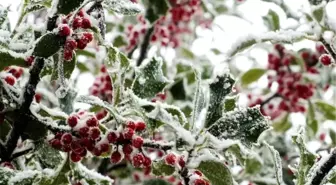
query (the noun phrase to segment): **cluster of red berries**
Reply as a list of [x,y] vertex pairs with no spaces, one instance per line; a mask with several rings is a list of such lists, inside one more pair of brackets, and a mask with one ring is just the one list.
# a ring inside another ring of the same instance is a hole
[[122,131],[115,131],[108,133],[107,138],[110,143],[117,145],[116,149],[111,155],[110,161],[114,164],[119,163],[124,157],[128,161],[130,161],[134,167],[139,168],[150,168],[152,161],[149,157],[144,154],[142,149],[144,142],[143,137],[136,135],[136,132],[140,132],[146,129],[146,124],[143,122],[138,122],[128,121]]
[[72,14],[70,14],[65,17],[61,18],[60,22],[58,25],[58,34],[63,37],[66,37],[66,39],[63,52],[64,58],[64,60],[69,61],[71,61],[73,57],[73,52],[76,48],[81,49],[85,49],[88,43],[89,43],[93,40],[93,36],[91,32],[86,32],[85,29],[89,29],[92,27],[91,22],[88,15],[86,14],[84,10],[80,10],[77,14],[73,19],[72,23],[70,22],[72,17]]
[[197,170],[194,170],[190,175],[190,185],[210,185],[210,182],[206,179],[204,177],[203,173]]
[[166,100],[167,96],[166,93],[159,93],[155,95],[157,96],[150,101],[153,102],[162,101],[162,102]]
[[101,74],[96,77],[93,85],[89,90],[91,95],[99,97],[102,100],[112,103],[113,97],[113,88],[111,79],[109,75],[105,66],[102,66],[100,70]]
[[82,158],[86,156],[88,150],[89,151],[96,156],[100,156],[103,153],[110,151],[110,146],[106,139],[103,138],[101,132],[99,128],[99,122],[93,113],[90,113],[85,111],[81,111],[76,114],[73,114],[67,118],[67,123],[72,129],[70,133],[56,133],[55,137],[49,141],[52,147],[61,150],[65,152],[70,152],[70,157],[73,162],[79,162]]
[[8,85],[13,86],[19,78],[23,75],[24,71],[23,68],[19,67],[11,66],[10,67],[6,67],[4,70],[5,74],[6,72],[6,77],[5,75],[4,80]]
[[[165,47],[170,46],[174,48],[179,47],[180,43],[180,35],[191,32],[188,26],[188,24],[196,13],[201,10],[200,6],[201,2],[200,0],[179,1],[175,0],[170,0],[171,8],[166,16],[162,16],[155,24],[153,33],[151,37],[151,42],[155,43],[158,42]],[[145,34],[147,29],[149,26],[142,15],[138,16],[138,20],[141,24],[134,27],[133,25],[128,26],[127,33],[129,40],[129,45],[126,50],[132,50],[136,46],[140,39],[139,36]]]
[[[248,95],[248,97],[251,101],[250,106],[254,106],[258,104],[262,104],[261,111],[264,115],[268,115],[273,119],[279,116],[283,112],[305,112],[306,110],[302,100],[306,100],[312,97],[314,93],[315,84],[304,81],[302,74],[291,69],[291,64],[296,61],[295,57],[289,52],[280,44],[275,44],[275,52],[269,53],[268,58],[268,69],[276,72],[274,75],[268,75],[269,85],[268,83],[268,88],[271,88],[275,82],[278,86],[277,91],[277,98],[273,100],[266,103],[263,103],[263,99],[259,98],[252,100],[252,95]],[[315,66],[318,64],[319,58],[324,52],[324,47],[319,44],[316,48],[317,52],[302,51],[301,54],[302,59],[304,60],[307,73],[315,74],[319,73]],[[274,101],[279,99],[281,101]]]

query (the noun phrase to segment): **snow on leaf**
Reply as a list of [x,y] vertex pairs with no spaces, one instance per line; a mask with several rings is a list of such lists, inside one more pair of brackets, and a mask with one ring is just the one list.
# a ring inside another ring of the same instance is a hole
[[297,185],[304,185],[309,171],[312,167],[316,158],[316,156],[310,152],[308,150],[305,143],[304,138],[304,130],[305,129],[301,128],[298,133],[297,135],[292,136],[292,141],[298,146],[300,154],[300,160],[298,168],[297,178]]
[[71,168],[73,172],[73,176],[77,179],[85,180],[89,185],[108,185],[113,184],[113,180],[106,176],[104,176],[97,172],[93,170],[90,170],[82,164],[80,163],[72,163],[71,166]]
[[57,12],[63,14],[67,15],[68,14],[78,8],[84,1],[85,0],[58,0],[57,8]]
[[280,29],[280,23],[279,16],[275,11],[271,10],[270,9],[267,15],[263,17],[263,19],[268,25],[271,29],[271,30],[275,31]]
[[336,120],[336,107],[334,107],[334,106],[322,101],[317,101],[316,100],[315,105],[318,109],[325,117],[327,119],[332,120]]
[[323,3],[319,5],[312,8],[313,10],[312,9],[312,14],[315,19],[318,23],[323,23],[323,21],[325,17],[325,12],[326,14],[325,9],[326,3]]
[[193,110],[191,116],[191,124],[192,128],[195,128],[196,125],[195,125],[198,120],[199,120],[202,110],[206,108],[206,102],[204,90],[201,85],[201,78],[199,72],[195,71],[196,75],[195,75],[197,79],[197,85],[195,91],[193,103]]
[[324,184],[336,182],[336,166],[334,166],[326,176],[325,176],[320,184]]
[[270,128],[268,121],[260,112],[258,107],[254,107],[252,108],[248,108],[235,110],[227,113],[221,118],[208,128],[208,130],[211,134],[220,139],[236,139],[241,140],[241,142],[247,146],[251,146],[254,143],[256,143],[261,133],[266,130]]
[[209,161],[202,161],[198,167],[196,168],[199,170],[208,178],[212,185],[232,185],[234,184],[232,176],[230,171],[227,166],[226,166],[222,163],[215,161],[207,160]]
[[15,172],[15,171],[6,167],[0,167],[0,184],[8,184],[9,179],[13,176],[14,176]]
[[133,80],[132,89],[135,94],[141,98],[150,98],[154,97],[157,93],[161,92],[170,82],[163,74],[162,67],[162,59],[153,58],[141,66],[140,65],[140,70],[136,72],[136,76],[134,82]]
[[43,142],[42,143],[38,143],[40,144],[35,148],[37,149],[36,152],[35,151],[37,157],[42,165],[47,168],[56,168],[61,162],[63,158],[62,157],[60,153],[49,145]]
[[279,31],[273,32],[275,31],[265,33],[258,35],[249,35],[238,40],[232,45],[230,50],[225,54],[230,57],[231,57],[257,43],[265,42],[270,41],[275,42],[279,42],[290,43],[301,40],[307,36],[306,33],[299,32],[291,30],[287,30],[283,31]]
[[25,58],[25,56],[24,54],[16,53],[12,51],[8,50],[2,48],[1,50],[0,48],[0,71],[1,71],[5,68],[12,65],[24,67],[27,65],[24,58]]
[[278,151],[274,149],[274,147],[269,145],[269,144],[264,141],[264,145],[269,149],[272,155],[274,163],[275,173],[276,178],[277,182],[278,185],[284,185],[285,183],[283,181],[283,176],[282,171],[283,173],[281,159]]
[[152,173],[157,176],[167,176],[172,175],[175,171],[175,167],[170,165],[167,165],[164,160],[159,160],[161,161],[155,162],[152,164]]
[[155,0],[145,0],[144,2],[146,9],[146,18],[150,23],[154,23],[155,21],[159,19],[160,16],[162,16],[166,15],[167,10],[168,12],[169,6],[167,0],[163,0],[159,1]]
[[119,14],[128,15],[135,15],[141,12],[142,12],[142,7],[137,3],[133,3],[132,1],[128,0],[105,0],[107,1],[103,1],[105,8],[110,11],[113,11]]
[[143,185],[171,185],[171,184],[164,180],[160,179],[149,179],[151,180],[147,180],[143,182]]
[[241,77],[241,82],[242,86],[246,86],[256,81],[261,77],[267,72],[267,70],[259,68],[255,68],[251,69],[244,73]]
[[48,33],[44,35],[39,39],[37,40],[35,46],[33,50],[33,55],[36,56],[40,57],[47,58],[51,56],[60,50],[61,46],[64,45],[65,39],[66,38],[62,37],[55,33]]
[[71,169],[70,166],[70,162],[68,157],[66,157],[58,167],[55,171],[55,173],[53,179],[52,184],[49,185],[64,185],[69,184],[69,180],[68,177]]
[[214,124],[217,120],[221,118],[223,113],[223,107],[225,96],[226,96],[231,92],[234,81],[230,74],[225,74],[221,76],[217,76],[215,80],[209,85],[210,87],[210,97],[207,115],[206,118],[205,127],[209,127]]

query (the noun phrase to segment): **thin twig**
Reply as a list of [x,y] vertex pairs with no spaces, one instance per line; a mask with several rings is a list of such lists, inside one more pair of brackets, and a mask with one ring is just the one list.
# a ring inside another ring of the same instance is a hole
[[140,55],[137,61],[136,65],[139,66],[140,66],[143,61],[147,56],[147,51],[149,47],[151,38],[151,36],[154,30],[154,26],[153,26],[151,27],[150,27],[147,31],[145,35],[142,43],[140,49]]
[[318,170],[316,170],[315,174],[312,181],[311,180],[311,185],[320,185],[323,179],[331,170],[335,165],[336,167],[336,147],[332,152],[327,160],[322,164]]
[[274,94],[268,98],[260,104],[260,107],[262,107],[273,99],[279,97],[280,97],[282,96],[277,93]]
[[163,144],[152,142],[145,142],[143,145],[143,147],[158,149],[163,150],[165,151],[170,150],[173,148],[173,145],[169,144]]
[[336,54],[332,51],[334,51],[330,44],[322,37],[321,36],[320,41],[324,46],[328,54],[332,56],[333,60],[336,61]]

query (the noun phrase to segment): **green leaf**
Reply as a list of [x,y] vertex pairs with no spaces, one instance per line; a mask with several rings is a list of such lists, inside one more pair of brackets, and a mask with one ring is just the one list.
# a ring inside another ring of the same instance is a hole
[[69,184],[69,175],[71,170],[70,166],[70,162],[68,157],[66,157],[63,161],[58,167],[55,172],[55,174],[53,178],[53,181],[51,185],[65,185]]
[[332,184],[336,182],[336,167],[334,166],[322,180],[321,184],[320,182],[321,185],[328,184],[328,183]]
[[[0,140],[5,141],[6,141],[7,136],[9,133],[12,127],[11,127],[10,123],[6,120],[0,124]],[[2,115],[0,114],[0,116],[4,116]]]
[[299,133],[296,135],[292,136],[292,141],[298,146],[300,153],[300,159],[298,169],[298,171],[296,175],[297,177],[297,185],[302,185],[305,183],[305,179],[307,176],[309,171],[314,164],[315,162],[316,156],[309,151],[306,146],[304,139],[304,129],[300,129]]
[[230,97],[226,97],[224,101],[224,112],[227,112],[232,111],[236,108],[236,104],[238,97],[239,96],[234,96]]
[[289,114],[286,114],[283,118],[278,121],[273,122],[272,126],[275,131],[278,132],[284,133],[285,132],[289,129],[290,129],[292,125],[291,124],[288,119],[289,119]]
[[215,7],[215,11],[219,14],[223,14],[227,12],[228,12],[228,7],[226,5],[220,4],[222,5],[219,5]]
[[191,115],[191,124],[194,129],[194,127],[197,121],[201,116],[201,112],[206,108],[206,100],[204,91],[201,85],[201,79],[200,74],[196,71],[195,70],[196,75],[195,75],[197,79],[197,85],[195,91],[193,103],[193,111]]
[[278,151],[275,150],[274,147],[269,145],[268,143],[264,142],[265,146],[269,149],[271,153],[273,158],[275,171],[275,175],[277,182],[278,185],[282,185],[284,184],[283,180],[282,167],[281,159]]
[[71,168],[73,172],[73,176],[77,179],[85,180],[86,182],[87,183],[91,185],[109,185],[113,183],[113,180],[111,179],[107,176],[102,175],[99,173],[93,170],[90,170],[82,164],[80,163],[72,163],[71,166]]
[[181,48],[181,52],[183,56],[189,59],[195,59],[195,56],[189,49],[185,48]]
[[269,10],[268,14],[262,18],[267,22],[267,23],[271,29],[271,30],[275,31],[280,29],[280,25],[279,18],[278,14],[274,11],[273,10]]
[[172,175],[175,171],[175,167],[165,164],[165,161],[163,160],[159,160],[161,161],[155,162],[152,164],[152,173],[157,176],[167,176]]
[[136,3],[131,2],[133,1],[127,0],[109,0],[107,1],[103,1],[104,5],[107,10],[117,12],[115,13],[126,15],[135,15],[141,12],[142,10],[140,6]]
[[160,179],[151,179],[149,180],[145,181],[144,180],[143,185],[171,185],[171,184],[164,180]]
[[241,78],[241,82],[242,86],[246,86],[256,81],[261,77],[267,72],[267,70],[259,68],[253,68],[255,69],[251,69],[244,73]]
[[63,159],[59,151],[57,150],[56,150],[49,145],[43,142],[42,142],[36,147],[37,149],[35,153],[35,154],[44,168],[51,168],[51,169],[55,168],[61,163]]
[[113,41],[113,46],[115,47],[119,47],[127,45],[127,42],[123,36],[124,35],[120,35],[116,37]]
[[327,119],[332,120],[336,120],[336,108],[334,106],[322,101],[318,101],[314,103],[316,104],[315,105],[318,109],[325,117]]
[[65,14],[66,15],[70,13],[76,9],[81,6],[81,4],[85,1],[83,0],[59,0],[58,3],[57,8],[57,12],[61,14]]
[[163,74],[162,69],[162,61],[155,58],[152,58],[149,62],[145,63],[141,66],[139,71],[137,71],[135,79],[132,85],[132,89],[136,95],[140,97],[141,98],[150,98],[154,97],[157,93],[161,92],[170,82]]
[[244,157],[245,158],[244,163],[245,168],[245,172],[249,174],[256,174],[261,171],[262,167],[262,162],[260,158],[254,155],[246,155],[248,156]]
[[187,96],[186,92],[185,87],[186,80],[183,78],[179,78],[181,79],[176,79],[174,83],[175,84],[171,86],[169,90],[170,91],[172,96],[174,100],[185,100]]
[[312,12],[313,16],[318,23],[321,23],[323,20],[325,16],[325,6],[320,6],[322,7],[319,7]]
[[234,79],[232,78],[230,74],[225,74],[221,76],[217,76],[215,80],[211,83],[210,84],[210,98],[208,110],[206,118],[205,127],[207,128],[214,124],[217,120],[221,118],[223,113],[224,101],[225,97],[232,91],[232,87],[234,83]]
[[269,128],[268,120],[260,113],[259,108],[253,107],[255,108],[249,108],[238,110],[232,111],[225,114],[208,129],[210,133],[220,139],[237,139],[242,141],[242,143],[250,147],[252,143],[256,143],[261,133]]
[[105,61],[105,65],[109,68],[114,69],[113,72],[109,72],[109,74],[113,83],[112,82],[113,88],[113,101],[114,105],[116,105],[120,102],[123,97],[124,88],[125,84],[126,72],[129,70],[130,66],[130,59],[128,59],[126,55],[120,52],[117,48],[113,47],[107,47],[107,53],[108,51],[107,57]]
[[53,55],[60,50],[61,46],[63,46],[65,41],[65,38],[58,35],[54,33],[48,33],[44,35],[43,35],[37,42],[33,50],[33,55],[36,56],[40,57],[47,58]]
[[214,161],[202,161],[198,167],[197,169],[203,173],[209,180],[211,183],[211,185],[232,185],[234,184],[232,176],[230,170],[222,163]]
[[154,0],[144,0],[144,4],[146,8],[146,19],[151,23],[153,23],[161,17],[159,16],[163,16],[166,15],[167,11],[168,11],[169,7],[167,0],[160,0],[162,1]]
[[0,49],[0,71],[1,71],[5,68],[12,65],[24,67],[27,66],[26,61],[25,63],[24,55],[22,54],[16,53],[12,51],[4,49]]
[[94,58],[96,57],[96,54],[92,52],[85,50],[76,50],[76,55],[79,56],[77,55],[82,55],[87,57]]
[[332,144],[334,146],[336,146],[336,132],[333,130],[329,130],[329,134],[331,138]]
[[307,125],[311,130],[312,132],[313,130],[313,135],[315,135],[317,133],[318,129],[318,121],[316,120],[315,109],[314,105],[312,104],[310,100],[308,100],[309,105],[307,115],[307,120],[306,118]]
[[80,71],[82,73],[90,71],[90,70],[86,65],[86,64],[79,62],[77,62],[77,67]]
[[48,108],[47,106],[41,105],[40,106],[40,110],[38,112],[39,115],[43,117],[49,117],[53,119],[54,120],[66,120],[68,116],[64,112],[53,109]]

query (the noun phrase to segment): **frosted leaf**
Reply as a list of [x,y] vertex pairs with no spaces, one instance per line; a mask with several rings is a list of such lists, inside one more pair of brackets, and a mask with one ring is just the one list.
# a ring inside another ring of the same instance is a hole
[[133,80],[132,89],[135,94],[141,98],[150,98],[154,97],[157,93],[161,92],[171,81],[170,81],[163,75],[162,66],[162,60],[156,59],[157,58],[152,58],[152,59],[145,63],[140,67],[139,71],[136,72],[136,76],[134,82]]
[[42,36],[36,41],[34,49],[32,54],[35,56],[44,57],[42,58],[47,58],[53,55],[60,50],[61,46],[63,46],[65,41],[65,37],[62,37],[56,33],[48,33]]
[[257,142],[258,138],[262,132],[270,128],[268,121],[260,112],[258,106],[253,108],[240,109],[229,112],[225,114],[208,129],[210,133],[220,139],[236,139],[241,140],[242,143],[250,147],[252,144]]
[[167,165],[164,160],[159,160],[161,161],[155,162],[152,164],[152,173],[157,176],[167,176],[172,175],[175,171],[175,167],[170,165]]
[[80,163],[72,163],[71,168],[73,170],[73,174],[76,179],[82,179],[84,180],[91,185],[108,185],[113,184],[113,180],[110,178],[106,176],[104,176],[97,172],[93,170],[90,170],[82,164]]
[[[206,106],[206,102],[204,90],[201,85],[201,80],[200,73],[196,72],[197,84],[194,96],[193,105],[193,110],[191,114],[191,124],[192,128],[203,126],[203,123],[204,119],[200,119],[202,114],[200,113],[205,110]],[[195,124],[198,123],[197,125]],[[203,121],[200,121],[201,120]]]
[[272,154],[273,160],[274,162],[275,174],[277,182],[278,185],[285,185],[284,181],[283,183],[282,165],[280,156],[278,151],[275,150],[274,147],[269,145],[268,143],[264,142],[265,146],[269,149]]
[[219,76],[217,76],[209,86],[210,90],[210,97],[207,115],[206,118],[205,127],[209,127],[222,117],[224,105],[224,100],[227,95],[232,92],[232,87],[234,83],[234,81],[230,74],[226,73],[223,74]]
[[13,176],[14,176],[14,173],[15,171],[6,167],[0,167],[0,184],[8,184],[9,179]]
[[147,11],[146,12],[146,18],[150,23],[154,23],[160,16],[164,16],[168,10],[169,8],[168,2],[167,1],[149,0],[144,0],[143,2],[145,6]]
[[107,0],[103,1],[103,3],[106,9],[113,11],[120,14],[127,15],[135,15],[141,12],[144,9],[137,3],[133,3],[132,1],[128,0]]
[[55,168],[61,163],[63,158],[62,159],[61,155],[58,150],[57,150],[53,148],[49,145],[43,142],[36,147],[36,149],[37,149],[35,153],[38,158],[40,162],[44,167],[51,168],[51,169]]
[[63,98],[67,95],[69,88],[70,87],[60,86],[56,91],[55,93],[57,98]]
[[14,52],[13,51],[2,48],[0,50],[0,56],[1,60],[0,65],[0,70],[1,72],[4,68],[12,65],[24,67],[26,66],[26,63],[24,59],[27,57],[23,54]]
[[219,162],[210,160],[204,161],[203,160],[197,168],[199,170],[208,178],[212,185],[233,185],[234,183],[233,178],[229,169],[223,162]]
[[334,166],[326,176],[325,176],[320,184],[327,184],[328,182],[332,183],[332,180],[336,178],[336,166]]

